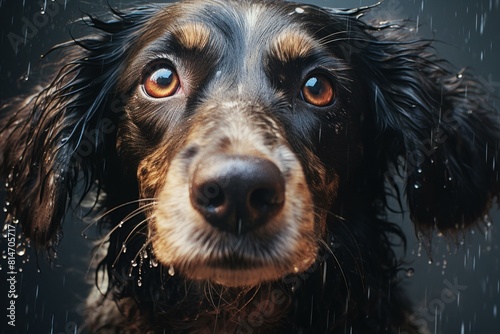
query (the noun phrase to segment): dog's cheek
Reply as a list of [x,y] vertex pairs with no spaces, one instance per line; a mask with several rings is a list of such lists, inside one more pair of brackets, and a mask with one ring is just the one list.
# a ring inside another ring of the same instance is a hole
[[140,198],[156,198],[164,185],[166,180],[165,176],[168,169],[168,159],[163,150],[156,152],[142,160],[139,164],[137,170],[137,177],[139,184]]

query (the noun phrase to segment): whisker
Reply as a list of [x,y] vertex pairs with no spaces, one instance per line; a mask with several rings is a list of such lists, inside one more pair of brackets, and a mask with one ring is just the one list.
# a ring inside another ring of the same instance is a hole
[[[147,217],[138,223],[129,233],[125,239],[123,243],[123,245],[126,245],[129,240],[130,240],[133,235],[134,237],[136,230],[144,226],[150,219],[151,221],[152,217]],[[123,255],[123,247],[121,248],[119,252],[112,265],[114,268],[122,253]],[[136,258],[135,256],[134,261]]]
[[85,237],[85,233],[92,227],[95,225],[105,217],[118,210],[127,206],[144,202],[153,201],[157,202],[157,198],[145,198],[143,199],[139,199],[127,202],[117,206],[105,212],[93,220],[93,222],[91,223],[82,230],[81,234]]
[[338,266],[344,281],[347,293],[347,297],[349,301],[350,297],[350,291],[348,283],[348,280],[346,275],[339,260],[327,243],[322,239],[318,239],[320,244],[324,246],[326,251],[331,255],[337,264]]

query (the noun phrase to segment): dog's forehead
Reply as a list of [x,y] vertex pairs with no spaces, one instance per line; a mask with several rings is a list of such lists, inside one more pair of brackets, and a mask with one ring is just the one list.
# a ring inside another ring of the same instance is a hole
[[167,34],[173,35],[182,45],[188,48],[203,48],[211,40],[217,40],[216,44],[230,44],[237,48],[258,46],[260,51],[266,45],[278,51],[277,56],[287,58],[303,55],[309,48],[313,47],[312,41],[305,28],[311,11],[316,15],[317,7],[286,2],[256,1],[213,1],[190,1],[177,3],[166,8],[153,19],[152,25],[159,36]]

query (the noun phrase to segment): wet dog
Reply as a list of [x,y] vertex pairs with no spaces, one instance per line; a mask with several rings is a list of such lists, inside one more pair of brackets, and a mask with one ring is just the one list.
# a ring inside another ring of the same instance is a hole
[[418,39],[405,25],[364,22],[362,15],[370,9],[337,10],[280,1],[223,1],[211,0],[147,6],[124,12],[115,11],[109,21],[91,17],[85,22],[96,30],[93,34],[56,47],[63,55],[49,84],[30,95],[10,100],[2,108],[0,125],[1,175],[7,183],[8,219],[17,221],[37,249],[54,252],[62,234],[62,222],[77,188],[94,200],[94,211],[107,210],[98,223],[107,232],[99,248],[100,262],[97,271],[103,294],[89,299],[88,327],[94,332],[228,333],[417,333],[418,329],[409,316],[411,308],[398,287],[396,277],[399,264],[391,246],[391,237],[405,238],[399,228],[385,219],[387,187],[401,175],[406,188],[395,196],[406,196],[413,221],[422,231],[460,231],[481,219],[499,190],[497,163],[499,133],[498,113],[485,89],[466,72],[458,72],[435,54],[428,41]]

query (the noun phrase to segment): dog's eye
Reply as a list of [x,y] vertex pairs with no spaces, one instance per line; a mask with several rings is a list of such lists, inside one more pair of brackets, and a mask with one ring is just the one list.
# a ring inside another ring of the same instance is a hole
[[322,107],[330,105],[333,101],[335,97],[335,92],[333,86],[331,82],[328,78],[323,75],[319,74],[315,74],[308,77],[307,78],[304,83],[301,90],[301,95],[304,101],[315,106]]
[[171,96],[175,94],[179,89],[180,85],[180,81],[178,76],[174,69],[167,65],[161,65],[149,72],[144,81],[143,86],[146,93],[150,96],[154,98],[163,98]]

